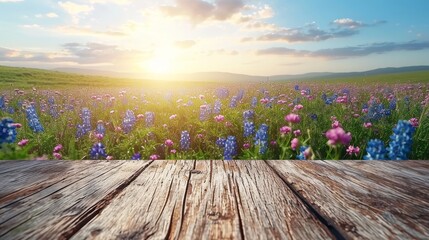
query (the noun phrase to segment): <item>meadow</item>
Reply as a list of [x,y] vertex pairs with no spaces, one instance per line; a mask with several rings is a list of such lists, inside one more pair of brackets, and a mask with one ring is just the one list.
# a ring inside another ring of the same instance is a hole
[[81,75],[22,68],[0,67],[0,135],[1,146],[0,159],[61,159],[68,160],[91,159],[305,159],[429,159],[429,72],[418,72],[335,79],[325,79],[294,81],[236,82],[157,82]]

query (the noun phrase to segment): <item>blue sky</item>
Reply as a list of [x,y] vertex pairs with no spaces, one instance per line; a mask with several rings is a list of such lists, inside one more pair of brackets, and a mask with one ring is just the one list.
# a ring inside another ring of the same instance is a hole
[[359,1],[319,0],[294,1],[284,0],[162,0],[158,1],[102,0],[65,0],[61,1],[43,0],[0,0],[0,26],[2,33],[0,40],[0,65],[23,66],[43,68],[72,67],[148,74],[184,73],[189,72],[219,71],[259,75],[292,74],[320,71],[342,72],[366,70],[382,67],[420,65],[429,65],[429,19],[427,12],[429,1],[425,0],[402,1],[398,0],[363,0]]

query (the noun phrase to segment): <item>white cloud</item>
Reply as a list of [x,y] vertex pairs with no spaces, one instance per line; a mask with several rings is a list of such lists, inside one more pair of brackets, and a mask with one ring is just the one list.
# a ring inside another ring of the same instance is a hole
[[61,2],[61,0],[58,4],[66,11],[70,14],[72,15],[76,15],[82,13],[89,12],[93,10],[93,7],[89,5],[79,4],[74,3],[69,1],[65,2]]
[[51,18],[56,18],[59,16],[55,13],[51,12],[49,13],[48,14],[47,12],[46,17]]
[[106,4],[111,3],[119,5],[126,5],[131,3],[131,1],[129,0],[90,0],[89,2],[92,4]]
[[35,17],[38,18],[45,18],[43,17],[51,18],[55,18],[59,17],[56,13],[50,12],[51,13],[41,14],[36,14]]
[[241,11],[245,5],[242,0],[215,0],[213,3],[202,0],[176,0],[176,6],[163,6],[159,9],[167,16],[174,17],[183,17],[188,18],[191,22],[196,23],[200,23],[205,21],[211,19],[222,21],[230,19],[234,15]]

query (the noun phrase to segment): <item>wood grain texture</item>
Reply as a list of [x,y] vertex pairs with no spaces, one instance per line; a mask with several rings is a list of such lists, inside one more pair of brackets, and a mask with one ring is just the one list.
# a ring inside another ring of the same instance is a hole
[[[394,168],[387,162],[371,163],[378,171],[358,162],[312,161],[266,161],[270,166],[304,199],[322,216],[340,232],[348,238],[357,239],[426,239],[429,235],[429,193],[427,189],[429,182],[429,175],[422,176],[421,172],[413,171],[411,167],[406,170]],[[406,186],[413,181],[420,184],[413,187]],[[418,164],[420,169],[428,164]],[[419,194],[414,194],[416,190]]]
[[226,172],[233,172],[233,178],[236,186],[235,193],[238,202],[238,206],[242,223],[244,239],[332,239],[333,237],[325,226],[309,212],[305,205],[301,202],[281,179],[272,170],[264,161],[236,161],[227,163]]
[[[132,161],[128,162],[122,161],[93,161],[92,164],[86,164],[86,167],[81,171],[58,182],[48,187],[41,191],[27,197],[19,200],[0,209],[0,239],[23,239],[27,238],[38,239],[57,239],[73,231],[85,223],[85,219],[95,213],[106,204],[117,190],[139,169],[145,167],[149,162]],[[97,168],[98,163],[103,167]]]
[[71,238],[73,239],[156,239],[177,238],[180,230],[183,217],[183,210],[187,188],[191,172],[194,167],[195,161],[154,161],[154,163],[147,169],[119,195],[96,217]]
[[[94,171],[96,171],[101,168],[105,167],[106,165],[110,165],[109,163],[100,161],[95,164],[93,161],[78,161],[74,162],[70,161],[47,161],[43,164],[31,165],[31,161],[26,161],[30,166],[19,171],[13,171],[1,174],[0,177],[0,208],[20,199],[40,191],[50,186],[87,169],[90,164]],[[33,161],[37,163],[41,161]]]
[[191,177],[189,182],[184,213],[184,218],[181,231],[180,230],[179,239],[243,239],[241,230],[242,228],[237,205],[234,182],[231,171],[226,171],[225,166],[223,161],[196,161],[195,169],[191,173]]
[[[329,239],[333,237],[324,225],[313,216],[278,176],[262,161],[196,161],[195,165],[180,161],[175,163],[163,161],[158,161],[149,168],[98,216],[74,236],[73,239],[206,239]],[[113,215],[120,211],[121,215]]]

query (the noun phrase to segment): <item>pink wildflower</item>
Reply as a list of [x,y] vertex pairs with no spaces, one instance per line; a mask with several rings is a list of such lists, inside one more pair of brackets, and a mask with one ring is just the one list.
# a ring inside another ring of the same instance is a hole
[[29,141],[29,139],[22,139],[22,140],[18,142],[18,146],[22,147],[26,145],[27,145],[27,144]]
[[299,115],[291,113],[292,114],[287,114],[289,115],[285,116],[285,120],[291,123],[299,123],[301,119],[300,119]]
[[291,147],[293,150],[297,150],[296,149],[299,145],[299,139],[298,138],[293,138],[295,139],[292,139],[291,143]]
[[354,153],[356,157],[359,153],[360,151],[360,148],[359,147],[355,147],[351,145],[347,148],[346,152],[347,152],[351,157]]
[[332,128],[335,128],[342,127],[341,123],[339,121],[335,120],[332,124]]
[[372,127],[372,123],[371,122],[367,122],[362,125],[366,128],[371,128]]
[[172,120],[176,118],[177,116],[177,114],[174,114],[170,116],[169,119]]
[[113,156],[110,156],[110,155],[106,157],[106,160],[113,160]]
[[284,126],[280,128],[280,133],[283,135],[290,133],[292,130],[289,126]]
[[293,131],[294,135],[297,137],[301,135],[301,130],[298,129],[298,130]]
[[225,117],[222,115],[218,115],[214,117],[214,118],[216,122],[220,122],[224,121]]
[[177,151],[174,149],[170,150],[171,155],[172,154],[175,154]]
[[250,143],[244,143],[243,145],[243,149],[249,149],[250,147]]
[[150,156],[150,160],[158,160],[160,156],[155,154],[154,154]]
[[165,145],[168,147],[172,147],[174,143],[171,139],[167,139],[165,142]]
[[53,152],[57,153],[62,150],[63,146],[60,144],[58,144],[58,145],[54,147]]
[[297,105],[295,105],[293,110],[295,111],[300,110],[303,108],[303,105],[299,104]]
[[22,126],[22,124],[18,123],[12,123],[12,126],[15,126],[17,128],[21,128]]
[[415,118],[411,118],[409,121],[413,127],[418,127],[419,125],[419,119]]
[[53,153],[54,158],[58,160],[62,159],[62,155],[60,153],[56,152]]
[[334,128],[327,131],[325,135],[328,139],[328,144],[331,145],[335,145],[339,144],[348,145],[350,142],[352,138],[351,134],[350,132],[346,133],[343,128],[339,127],[338,128]]

